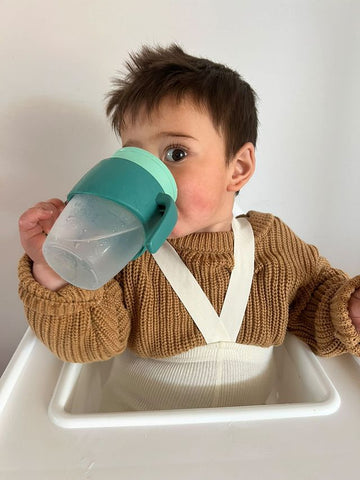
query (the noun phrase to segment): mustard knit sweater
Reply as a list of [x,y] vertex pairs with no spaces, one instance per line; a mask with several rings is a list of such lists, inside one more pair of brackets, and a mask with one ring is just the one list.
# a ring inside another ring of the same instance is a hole
[[[141,356],[158,358],[176,355],[206,343],[203,337],[150,254],[146,252],[139,258],[129,263],[115,278],[96,291],[87,291],[68,285],[56,292],[44,288],[34,280],[31,272],[32,262],[26,255],[19,261],[19,293],[24,305],[29,324],[39,339],[59,358],[73,362],[87,362],[104,360],[119,354],[129,347]],[[320,257],[316,248],[303,242],[279,219],[269,214],[250,212],[246,215],[252,226],[255,238],[255,268],[250,296],[242,326],[237,339],[238,343],[262,346],[281,345],[288,329],[305,342],[319,355],[332,356],[348,352],[360,356],[360,336],[352,324],[348,314],[348,301],[354,290],[360,287],[360,275],[351,280],[342,271],[333,269],[325,259]],[[194,233],[170,241],[219,314],[224,300],[234,262],[232,232]]]

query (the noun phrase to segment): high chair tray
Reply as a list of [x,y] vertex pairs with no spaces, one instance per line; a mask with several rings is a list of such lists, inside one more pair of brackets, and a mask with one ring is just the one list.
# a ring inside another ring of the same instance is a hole
[[[340,478],[354,478],[358,476],[357,458],[359,446],[360,414],[359,406],[360,390],[360,365],[355,357],[347,355],[331,358],[314,357],[306,346],[291,337],[277,351],[278,361],[284,365],[282,385],[288,384],[288,394],[294,384],[302,387],[288,397],[284,387],[277,400],[275,390],[272,401],[283,402],[260,406],[225,409],[163,412],[113,413],[105,421],[101,412],[96,412],[96,403],[85,405],[83,387],[89,386],[88,397],[101,390],[101,382],[94,382],[99,366],[74,366],[79,369],[77,379],[84,378],[83,386],[74,378],[68,385],[70,392],[60,389],[65,372],[73,366],[65,365],[46,349],[29,329],[0,380],[0,477],[9,480],[27,479],[46,480],[82,479],[105,480],[131,479],[152,480],[167,479],[176,480],[199,478],[210,480],[243,478],[275,480],[281,479],[302,480],[318,480]],[[52,401],[52,414],[61,415],[61,421],[69,427],[85,427],[81,428],[63,428],[49,418],[48,408],[55,391],[62,395],[63,406],[55,403],[56,397]],[[78,405],[72,404],[71,391],[76,386],[83,394],[78,394]],[[341,405],[333,390],[332,383],[341,398]],[[101,368],[109,368],[111,363],[104,362]],[[270,411],[279,416],[270,418]],[[94,428],[90,428],[90,421],[94,423]]]
[[49,406],[49,415],[51,420],[60,427],[69,428],[96,428],[130,426],[189,424],[224,422],[233,422],[328,415],[335,412],[339,408],[340,398],[337,391],[310,348],[291,334],[287,334],[284,344],[275,348],[276,380],[271,393],[265,405],[224,407],[131,412],[105,412],[101,409],[103,388],[110,371],[112,360],[87,364],[64,364]]

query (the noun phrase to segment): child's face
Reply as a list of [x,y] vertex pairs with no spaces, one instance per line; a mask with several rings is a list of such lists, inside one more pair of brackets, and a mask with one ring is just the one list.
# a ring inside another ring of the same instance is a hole
[[134,146],[147,150],[162,160],[169,169],[174,177],[178,188],[178,197],[176,203],[178,214],[178,221],[169,238],[181,237],[196,232],[227,231],[231,229],[232,211],[234,199],[234,193],[238,188],[233,186],[235,162],[226,165],[224,140],[214,127],[211,119],[206,110],[200,110],[189,100],[183,100],[180,104],[170,98],[165,98],[149,118],[145,111],[141,111],[134,122],[126,118],[126,125],[121,132],[123,146]]

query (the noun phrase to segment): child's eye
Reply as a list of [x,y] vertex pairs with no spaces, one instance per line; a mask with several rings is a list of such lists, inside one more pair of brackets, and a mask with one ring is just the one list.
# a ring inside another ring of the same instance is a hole
[[171,147],[173,148],[168,148],[165,153],[165,160],[172,162],[178,162],[182,160],[187,156],[187,152],[182,148],[178,147]]

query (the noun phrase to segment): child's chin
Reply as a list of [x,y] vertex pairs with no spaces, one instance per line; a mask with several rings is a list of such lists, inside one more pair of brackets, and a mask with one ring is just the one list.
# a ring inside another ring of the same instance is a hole
[[190,222],[183,222],[181,218],[178,218],[178,220],[174,228],[168,237],[170,239],[174,239],[187,236],[188,235],[199,232],[196,228],[198,226],[194,225]]
[[168,236],[168,239],[173,239],[178,238],[182,236],[184,236],[179,233],[174,231]]
[[183,232],[184,229],[180,229],[182,228],[178,226],[178,223],[174,228],[173,230],[168,237],[169,239],[173,239],[182,237],[188,234],[188,233]]

